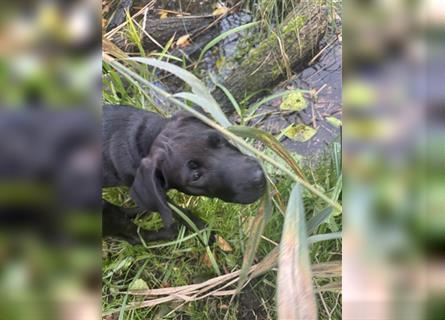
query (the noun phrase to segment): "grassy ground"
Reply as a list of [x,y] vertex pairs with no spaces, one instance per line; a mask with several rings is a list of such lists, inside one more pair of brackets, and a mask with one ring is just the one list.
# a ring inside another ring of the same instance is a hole
[[[221,239],[211,247],[204,246],[196,234],[182,228],[176,240],[135,246],[113,239],[104,239],[103,244],[103,276],[102,297],[104,318],[110,319],[277,319],[276,305],[277,271],[275,267],[249,282],[240,295],[219,297],[211,296],[195,301],[167,302],[135,310],[125,310],[134,302],[144,300],[148,297],[137,297],[127,294],[129,289],[165,288],[200,283],[206,280],[241,269],[248,240],[248,229],[258,212],[258,203],[250,205],[238,205],[225,203],[219,200],[187,196],[170,190],[169,196],[180,206],[189,208],[208,222],[209,228],[217,233]],[[277,246],[281,239],[284,219],[284,213],[294,181],[270,166],[265,165],[269,176],[275,186],[273,211],[255,255],[254,263],[258,263]],[[341,171],[339,167],[340,149],[331,147],[323,158],[312,161],[308,158],[301,165],[309,183],[317,188],[330,198],[336,200],[341,193]],[[132,84],[122,80],[122,76],[107,64],[104,64],[104,102],[128,104],[138,107],[160,112],[165,110],[158,110],[145,89],[140,84]],[[341,319],[341,295],[339,288],[339,278],[331,277],[321,277],[316,275],[313,282],[318,309],[319,319]],[[329,240],[315,243],[310,246],[310,259],[312,264],[316,264],[341,260],[341,240]],[[303,196],[306,220],[316,216],[326,208],[326,202],[304,189]],[[311,233],[317,235],[336,232],[342,229],[341,215],[333,213]],[[126,190],[122,188],[104,189],[104,198],[118,205],[131,206],[131,201]],[[162,225],[158,214],[136,218],[142,228],[155,229]],[[132,69],[147,80],[151,77],[146,68]],[[269,1],[272,6],[274,12],[276,6],[273,1]],[[236,289],[236,284],[226,289]]]
[[[103,308],[105,315],[113,311],[116,318],[122,307],[139,298],[125,296],[127,288],[158,288],[184,285],[201,282],[217,275],[207,256],[205,247],[196,237],[183,241],[185,237],[192,234],[182,229],[176,241],[166,246],[165,243],[147,244],[150,248],[142,246],[131,246],[124,242],[109,239],[103,241]],[[276,319],[275,295],[276,287],[276,270],[274,269],[255,280],[243,290],[242,294],[231,302],[231,297],[210,297],[199,301],[187,303],[170,303],[123,313],[123,319],[225,319],[268,319]],[[209,223],[209,227],[228,242],[229,246],[215,244],[211,249],[219,268],[223,274],[240,269],[246,242],[246,232],[249,222],[257,213],[258,204],[245,206],[225,203],[219,200],[186,196],[172,191],[171,196],[179,205],[186,206],[198,214]],[[279,243],[283,224],[283,216],[276,208],[266,228],[256,256],[256,261],[260,260]],[[331,240],[313,244],[310,251],[311,259],[313,263],[341,260],[341,244],[339,240]],[[320,319],[341,319],[340,293],[332,292],[323,292],[317,295],[318,308]],[[323,189],[332,191],[338,179],[329,156],[326,160],[316,168],[311,170],[307,167],[307,172]],[[128,195],[126,190],[112,189],[103,191],[105,198],[118,204],[128,205]],[[308,219],[323,208],[323,203],[306,192],[304,199]],[[316,234],[326,233],[341,228],[341,217],[337,216],[318,227]],[[287,199],[291,186],[291,181],[283,177],[275,176],[277,188],[282,198]],[[140,225],[151,229],[161,226],[159,215],[138,218]],[[315,279],[316,287],[337,282],[336,279]]]

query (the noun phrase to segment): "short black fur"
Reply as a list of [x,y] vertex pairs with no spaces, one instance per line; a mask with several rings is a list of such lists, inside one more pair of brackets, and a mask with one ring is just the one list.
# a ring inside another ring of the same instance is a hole
[[[185,223],[169,206],[166,192],[171,188],[190,195],[199,195],[218,198],[228,202],[248,204],[256,201],[264,192],[266,184],[264,174],[258,162],[253,158],[243,154],[217,131],[185,112],[176,113],[171,119],[165,119],[157,114],[127,106],[110,105],[103,108],[103,147],[102,153],[103,175],[102,187],[126,186],[130,187],[130,194],[139,209],[121,208],[103,201],[103,235],[123,238],[131,243],[139,243],[137,228],[131,220],[137,211],[144,212],[159,212],[164,225],[163,229],[156,231],[144,230],[141,234],[145,241],[160,240],[174,237],[177,231],[175,220],[181,223]],[[204,228],[206,224],[186,209],[182,209],[199,228]]]

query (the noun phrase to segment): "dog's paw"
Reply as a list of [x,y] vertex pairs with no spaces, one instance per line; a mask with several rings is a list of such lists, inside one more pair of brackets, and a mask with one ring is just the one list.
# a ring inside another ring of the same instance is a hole
[[208,245],[211,246],[215,244],[217,240],[217,236],[216,232],[212,231],[211,230],[208,240]]

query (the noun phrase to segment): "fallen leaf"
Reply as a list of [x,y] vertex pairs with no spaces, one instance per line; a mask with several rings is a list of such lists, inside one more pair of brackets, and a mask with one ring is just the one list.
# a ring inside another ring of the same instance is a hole
[[217,7],[212,13],[213,16],[218,16],[226,14],[229,10],[230,9],[222,5],[218,4]]
[[221,57],[217,59],[215,63],[215,67],[219,70],[224,66],[225,58],[226,57],[222,56]]
[[142,290],[147,289],[149,288],[147,284],[144,280],[140,279],[137,279],[137,280],[131,283],[129,287],[129,290]]
[[330,124],[335,127],[339,127],[342,126],[342,121],[339,119],[335,117],[331,116],[327,117],[326,116],[326,121]]
[[191,43],[190,39],[190,35],[188,34],[181,36],[176,42],[176,46],[180,48],[183,48],[187,46]]
[[202,257],[201,260],[202,263],[209,268],[213,267],[212,266],[212,264],[210,258],[206,252]]
[[293,92],[289,94],[284,98],[280,106],[281,110],[300,111],[306,108],[308,104],[305,98],[304,97],[302,92],[298,91],[297,92]]
[[160,10],[158,13],[160,17],[158,18],[160,19],[164,19],[168,17],[169,12],[164,10]]
[[287,137],[292,140],[301,142],[305,142],[311,139],[317,132],[317,130],[309,126],[307,126],[303,124],[296,124],[298,125],[287,127],[283,133],[286,137]]
[[229,252],[233,251],[233,249],[229,243],[223,238],[221,236],[217,235],[216,237],[216,241],[217,245],[221,250],[225,252]]

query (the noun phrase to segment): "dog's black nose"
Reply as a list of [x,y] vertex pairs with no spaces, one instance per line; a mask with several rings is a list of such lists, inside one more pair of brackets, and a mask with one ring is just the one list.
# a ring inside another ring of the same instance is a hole
[[265,185],[265,177],[263,172],[261,168],[259,168],[255,170],[252,176],[252,181],[255,186],[257,186],[261,187]]

